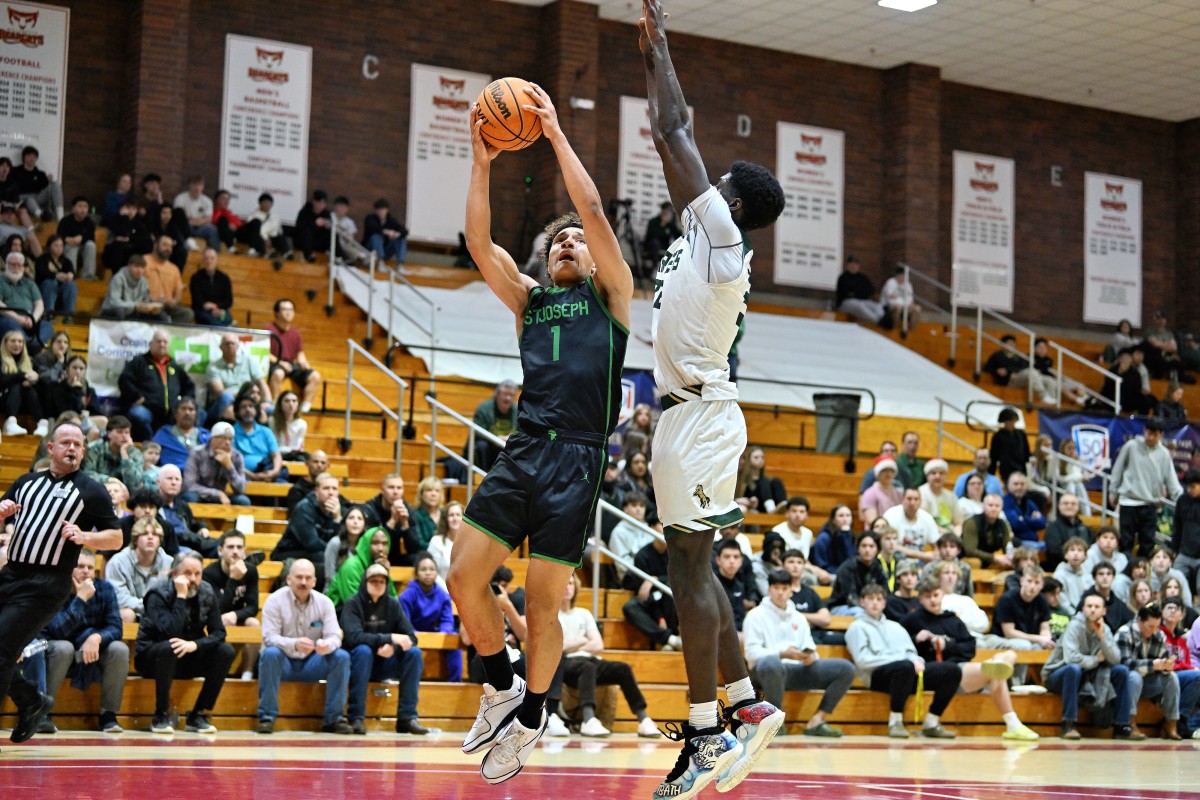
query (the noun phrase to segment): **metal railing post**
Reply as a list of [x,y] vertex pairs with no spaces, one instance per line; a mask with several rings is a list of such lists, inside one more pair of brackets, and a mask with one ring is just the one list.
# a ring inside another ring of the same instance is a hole
[[976,344],[975,353],[975,360],[974,377],[977,382],[982,374],[982,351],[983,329],[983,309],[981,304],[977,308],[976,330],[975,339]]
[[400,473],[401,467],[402,443],[404,437],[401,432],[404,406],[405,390],[405,385],[401,382],[398,386],[397,416],[396,428],[394,432],[395,443],[394,462],[394,472]]
[[956,365],[956,356],[958,337],[958,303],[956,295],[952,291],[951,296],[951,314],[950,337],[951,337],[950,348],[949,366],[952,368]]
[[[429,466],[431,475],[435,474],[437,460],[436,451],[434,444],[437,440],[438,416],[438,409],[436,405],[431,408],[431,440]],[[472,482],[468,480],[468,485]]]
[[346,382],[346,393],[345,416],[344,437],[347,441],[351,441],[351,406],[354,383],[353,375],[354,355],[354,349],[349,347]]
[[944,423],[944,402],[940,397],[937,398],[938,404],[937,435],[937,458],[943,458],[943,451],[942,446]]
[[1030,370],[1027,388],[1027,403],[1029,407],[1033,407],[1034,389],[1034,376],[1036,372],[1035,363],[1035,354],[1036,338],[1034,333],[1030,330],[1029,335],[1028,366],[1027,369]]
[[330,223],[329,273],[328,278],[327,301],[325,311],[328,316],[332,316],[334,312],[334,294],[335,276],[337,265],[336,260],[337,238],[337,223],[338,219],[337,215],[331,212]]
[[388,309],[388,331],[389,351],[393,343],[398,340],[394,327],[394,308],[395,270],[389,267]]
[[438,310],[436,305],[431,305],[430,310],[431,315],[430,330],[430,355],[429,370],[430,393],[436,394],[436,378],[437,372],[436,367],[437,351],[438,351],[436,334]]
[[364,346],[370,349],[373,345],[373,330],[374,320],[373,299],[375,288],[375,275],[377,258],[377,254],[372,250],[369,259],[369,273],[367,307],[367,322],[366,335],[364,339]]
[[1063,352],[1061,348],[1057,348],[1056,392],[1056,407],[1062,408],[1064,375],[1063,370]]
[[467,497],[468,503],[473,495],[473,486],[474,482],[471,468],[475,466],[474,462],[474,458],[476,450],[475,445],[475,441],[476,435],[473,426],[468,433],[468,450],[467,454],[468,464],[468,476]]
[[[909,304],[905,298],[904,306],[902,312],[902,327],[901,325],[902,338],[906,337],[909,330]],[[910,273],[910,266],[905,263],[902,264],[904,275],[905,286],[912,291],[915,299],[915,289],[912,288]]]

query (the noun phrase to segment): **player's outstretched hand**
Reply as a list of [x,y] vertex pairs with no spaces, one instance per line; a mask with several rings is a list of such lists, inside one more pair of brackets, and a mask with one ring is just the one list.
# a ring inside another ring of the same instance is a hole
[[[642,35],[639,44],[643,53],[648,53],[650,43],[654,41],[656,37],[663,37],[665,33],[665,21],[668,15],[663,11],[661,0],[642,0],[643,10],[642,18],[637,22]],[[640,44],[644,41],[645,45]]]
[[537,83],[530,83],[525,89],[526,94],[532,99],[532,103],[522,105],[522,108],[536,114],[540,119],[544,135],[550,140],[563,133],[558,118],[556,109],[549,95]]
[[475,161],[484,164],[488,163],[500,154],[500,150],[484,141],[481,134],[481,128],[485,121],[478,115],[478,105],[473,103],[470,114],[473,152]]

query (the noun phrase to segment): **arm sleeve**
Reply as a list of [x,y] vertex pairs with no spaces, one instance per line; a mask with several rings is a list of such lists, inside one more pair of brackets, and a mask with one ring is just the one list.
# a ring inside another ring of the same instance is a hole
[[259,581],[256,567],[250,566],[247,572],[246,581],[245,606],[234,613],[239,622],[243,622],[248,618],[256,616],[259,611]]
[[[439,623],[437,628],[438,632],[447,633],[456,633],[457,629],[454,623],[454,618],[452,604],[450,597],[447,593],[442,604]],[[595,625],[594,620],[591,624]]]
[[320,538],[320,526],[312,504],[306,501],[300,504],[293,513],[287,528],[288,532],[304,551],[312,553],[324,551],[326,543]]
[[323,598],[323,612],[322,619],[323,633],[322,637],[336,649],[340,647],[342,642],[342,631],[332,602],[327,598]]
[[759,660],[770,655],[778,655],[782,649],[778,647],[771,647],[765,627],[762,623],[763,615],[752,611],[746,615],[743,625],[743,633],[744,649],[746,658],[752,666]]
[[[1082,648],[1087,636],[1086,628],[1081,625],[1070,625],[1061,640],[1063,651],[1064,662],[1068,664],[1079,664],[1082,669],[1086,671],[1094,668],[1100,663],[1095,655],[1086,654]],[[1119,652],[1118,652],[1110,663],[1119,663]]]
[[343,638],[343,646],[348,649],[352,649],[360,645],[367,645],[373,650],[385,643],[380,639],[389,638],[381,634],[374,634],[365,632],[360,614],[360,605],[356,602],[348,602],[343,605],[341,621]]
[[52,639],[61,640],[74,640],[75,632],[86,626],[86,619],[84,613],[85,603],[76,596],[72,596],[71,600],[55,614],[46,628],[47,635]]
[[262,641],[264,647],[278,647],[290,656],[294,650],[295,638],[281,636],[282,616],[278,602],[273,602],[270,596],[264,605],[262,619]]
[[242,457],[240,453],[234,452],[232,458],[233,469],[229,470],[229,484],[235,494],[244,494],[246,487],[245,469]]
[[221,615],[219,605],[214,599],[206,623],[207,634],[195,640],[199,652],[210,650],[226,640],[226,630]]
[[96,597],[101,598],[104,606],[104,628],[90,630],[101,635],[101,646],[106,645],[114,641],[120,641],[123,636],[123,624],[120,616],[115,594],[111,586],[101,586],[96,593]]

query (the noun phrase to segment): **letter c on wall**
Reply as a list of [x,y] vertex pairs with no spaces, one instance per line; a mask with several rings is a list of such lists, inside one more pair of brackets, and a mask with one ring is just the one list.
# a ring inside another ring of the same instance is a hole
[[369,80],[376,80],[380,74],[376,68],[379,62],[379,57],[369,54],[363,57],[362,68],[363,77]]

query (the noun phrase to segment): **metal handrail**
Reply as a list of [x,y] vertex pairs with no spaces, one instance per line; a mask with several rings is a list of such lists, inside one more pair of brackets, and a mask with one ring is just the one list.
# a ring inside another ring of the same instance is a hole
[[[405,392],[409,385],[368,351],[352,339],[347,339],[348,355],[346,382],[347,386],[346,399],[343,448],[348,450],[352,442],[351,434],[352,398],[356,389],[369,399],[386,416],[396,423],[394,459],[394,472],[400,472],[402,441],[403,437],[398,434],[403,424],[403,412]],[[366,386],[356,380],[353,375],[354,363],[356,354],[362,355],[386,377],[397,385],[398,397],[395,411],[371,392]]]
[[[978,448],[946,430],[945,429],[945,408],[963,414],[964,423],[971,427],[973,414],[969,411],[970,403],[967,408],[961,408],[939,396],[935,396],[935,400],[938,404],[938,419],[936,428],[937,436],[937,458],[943,458],[943,438],[948,439],[973,453]],[[987,432],[993,432],[997,429],[979,418],[974,418]]]
[[[367,335],[364,341],[364,346],[371,347],[373,343],[372,330],[377,321],[374,314],[375,273],[377,269],[386,270],[388,277],[388,316],[387,333],[392,343],[388,349],[389,361],[392,350],[402,345],[395,331],[395,315],[397,311],[430,339],[427,346],[416,344],[412,345],[430,350],[429,371],[431,389],[436,389],[436,354],[439,349],[436,344],[438,308],[435,302],[404,276],[399,265],[394,269],[385,263],[379,264],[376,252],[371,251],[369,258],[369,274],[364,276],[359,269],[346,268],[345,274],[359,280],[366,280],[368,295],[366,304],[367,322]],[[402,308],[397,307],[395,297],[397,281],[429,308],[429,321],[428,326],[415,319]]]
[[[986,339],[1028,359],[1028,369],[1034,369],[1036,332],[1029,328],[996,311],[977,305],[975,329],[975,358],[974,377],[977,382],[982,374],[982,343]],[[1054,375],[1056,406],[1061,408],[1063,384],[1079,389],[1095,401],[1112,406],[1114,413],[1119,413],[1119,401],[1105,397],[1085,384],[1065,378],[1063,371],[1064,358],[1072,359],[1107,378],[1118,379],[1115,374],[1086,358],[1047,338],[1047,344],[1057,352],[1057,369]],[[949,294],[951,302],[951,342],[950,367],[954,367],[958,335],[958,298],[952,287],[948,286],[903,262],[897,262],[905,271],[906,280],[914,287],[914,298],[923,303],[923,299],[916,295],[915,284],[910,283],[915,277]],[[1029,338],[1028,353],[1004,343],[984,330],[983,321],[985,315]],[[1034,388],[1031,380],[1027,387],[1027,403],[1031,408],[1034,404]],[[907,332],[907,309],[906,305],[903,322],[903,332]],[[936,304],[928,303],[935,308],[939,308]]]
[[1111,481],[1111,474],[1086,463],[1078,459],[1067,456],[1051,448],[1043,448],[1042,452],[1048,456],[1047,467],[1051,475],[1039,475],[1042,481],[1051,488],[1051,507],[1056,509],[1059,497],[1064,493],[1065,487],[1060,484],[1061,472],[1057,465],[1061,462],[1077,467],[1083,472],[1085,488],[1088,481],[1098,477],[1101,479],[1101,503],[1095,503],[1088,497],[1080,500],[1089,512],[1098,512],[1100,516],[1106,519],[1116,519],[1116,514],[1108,506]]
[[[423,438],[431,444],[431,475],[436,461],[435,453],[440,450],[468,469],[467,496],[468,504],[473,493],[475,475],[484,476],[486,472],[473,463],[475,437],[480,435],[497,446],[504,447],[504,441],[440,401],[434,395],[426,393],[425,398],[434,410],[430,433]],[[609,549],[602,539],[601,530],[602,513],[615,515],[618,519],[631,523],[655,539],[665,541],[662,534],[600,498],[597,505],[594,534],[589,543],[594,553],[598,552],[609,557],[665,593],[671,595],[670,588],[638,568],[631,561]],[[468,457],[461,456],[436,440],[436,421],[438,412],[445,413],[468,428]],[[593,554],[593,586],[599,586],[600,559]],[[593,616],[599,619],[599,595],[593,593]]]

